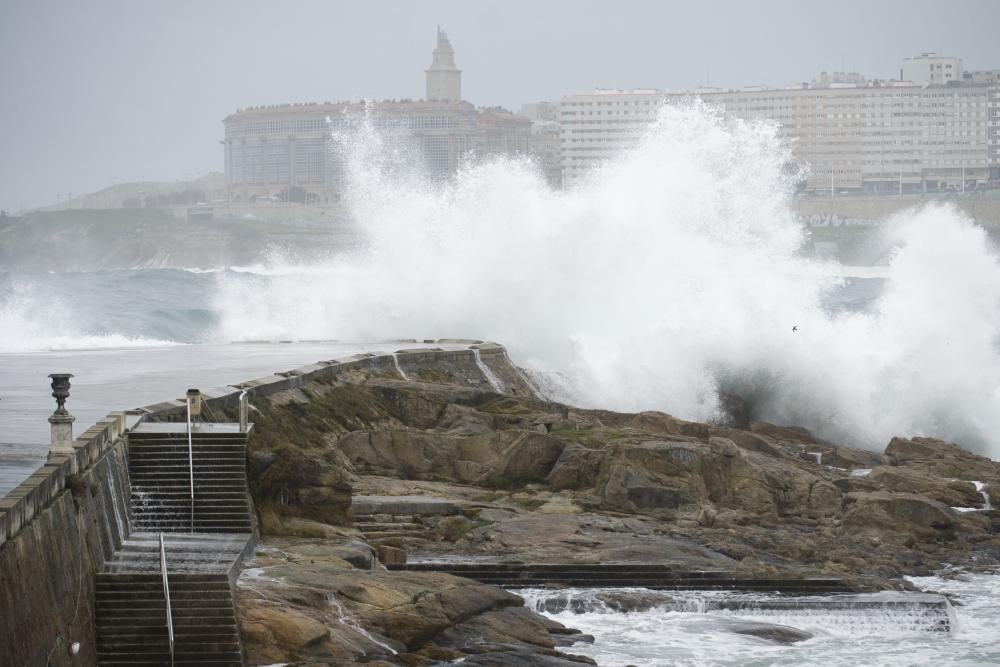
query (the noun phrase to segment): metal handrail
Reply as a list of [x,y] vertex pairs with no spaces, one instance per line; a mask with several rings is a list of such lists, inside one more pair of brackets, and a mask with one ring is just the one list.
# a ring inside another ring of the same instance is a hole
[[190,532],[194,534],[194,478],[193,457],[192,434],[191,397],[187,395],[186,399],[187,413],[187,433],[189,452],[190,497]]
[[163,533],[159,533],[160,557],[160,566],[166,604],[166,622],[168,634],[170,657],[170,665],[173,667],[174,663],[174,631],[172,619],[172,612],[168,580],[165,553],[165,547]]
[[247,396],[248,392],[245,389],[241,391],[239,398],[239,427],[241,433],[246,433],[248,429],[248,401]]

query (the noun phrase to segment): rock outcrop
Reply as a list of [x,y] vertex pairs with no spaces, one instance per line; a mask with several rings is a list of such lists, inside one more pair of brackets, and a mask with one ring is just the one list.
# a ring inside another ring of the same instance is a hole
[[[884,455],[821,440],[804,429],[754,422],[732,397],[728,424],[691,423],[660,412],[625,413],[580,409],[538,399],[505,359],[492,359],[496,373],[518,393],[500,394],[461,365],[407,366],[408,382],[391,373],[353,370],[260,400],[250,455],[251,487],[260,512],[262,534],[281,549],[279,556],[257,558],[264,575],[245,583],[240,605],[248,650],[259,661],[296,661],[307,664],[361,659],[416,666],[465,657],[465,664],[572,664],[555,640],[566,632],[523,608],[515,595],[444,575],[380,571],[380,564],[427,556],[546,562],[654,561],[683,569],[723,570],[739,576],[835,576],[862,591],[905,587],[901,573],[928,574],[945,563],[979,569],[1000,563],[1000,514],[985,510],[984,492],[996,506],[1000,489],[1000,464],[951,444],[925,438],[893,439]],[[365,505],[363,521],[351,515],[352,496],[433,496],[448,512],[416,512],[406,503]],[[795,641],[799,638],[777,632],[770,640]]]

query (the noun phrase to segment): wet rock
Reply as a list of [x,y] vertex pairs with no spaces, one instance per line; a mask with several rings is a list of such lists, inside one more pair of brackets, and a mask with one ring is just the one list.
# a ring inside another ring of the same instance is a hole
[[559,635],[555,637],[555,646],[560,647],[570,647],[578,643],[586,643],[590,644],[594,643],[595,639],[594,635],[578,633],[579,634],[563,635]]
[[516,643],[529,644],[549,649],[554,648],[555,644],[545,622],[535,613],[522,607],[513,607],[504,609],[485,612],[449,628],[443,631],[436,641],[463,650],[467,647],[490,642],[503,643]]
[[312,562],[327,562],[335,564],[346,564],[351,567],[366,570],[372,569],[375,564],[375,556],[371,546],[360,540],[353,539],[332,541],[328,538],[288,544],[282,547],[283,551],[294,560]]
[[956,513],[948,507],[938,502],[916,494],[905,493],[873,492],[871,493],[850,493],[844,498],[847,508],[843,521],[843,527],[858,530],[876,530],[884,534],[902,533],[910,535],[917,539],[933,539],[950,536],[954,532],[957,521]]
[[956,444],[932,438],[915,437],[910,439],[897,437],[892,439],[885,450],[885,459],[890,465],[905,466],[941,477],[983,481],[1000,481],[1000,464],[985,457],[968,452]]
[[727,629],[731,632],[738,634],[752,636],[779,644],[791,644],[814,637],[811,633],[789,626],[745,621],[730,624]]
[[750,423],[750,429],[753,433],[765,436],[775,441],[806,444],[829,444],[813,435],[810,431],[804,428],[795,426],[781,426],[765,422],[755,422]]
[[890,491],[917,493],[952,507],[978,507],[983,500],[971,482],[943,479],[908,467],[880,466],[873,469],[868,478],[873,482]]
[[546,483],[552,490],[579,489],[592,488],[596,482],[601,465],[607,454],[600,451],[587,448],[575,443],[570,443],[565,446],[546,478]]
[[871,492],[883,490],[881,485],[867,477],[848,477],[835,480],[832,483],[844,494],[856,492]]
[[376,547],[379,561],[384,565],[404,565],[407,561],[407,555],[404,549],[399,548],[385,544],[378,544]]
[[291,609],[270,608],[261,606],[252,606],[245,610],[241,610],[241,626],[244,642],[250,646],[258,659],[279,660],[288,655],[299,655],[309,647],[326,639],[330,633],[329,629],[321,622],[304,613]]
[[462,665],[472,665],[478,667],[580,667],[580,665],[597,665],[595,661],[586,657],[569,655],[553,650],[532,650],[522,646],[499,644],[482,644],[476,648],[478,652],[467,657],[462,661]]
[[428,479],[443,478],[495,488],[515,488],[530,483],[544,481],[564,448],[566,443],[553,437],[530,431],[505,430],[482,435],[462,436],[404,430],[390,430],[370,433],[362,432],[349,433],[340,438],[336,446],[359,471],[380,474],[400,475],[409,479]]

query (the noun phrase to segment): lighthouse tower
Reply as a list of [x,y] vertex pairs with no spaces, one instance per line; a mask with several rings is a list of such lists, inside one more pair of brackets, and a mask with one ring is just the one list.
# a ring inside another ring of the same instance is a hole
[[437,45],[433,52],[432,64],[426,71],[426,99],[453,103],[461,101],[461,70],[456,67],[454,59],[454,52],[446,33],[441,30],[439,25],[437,32]]

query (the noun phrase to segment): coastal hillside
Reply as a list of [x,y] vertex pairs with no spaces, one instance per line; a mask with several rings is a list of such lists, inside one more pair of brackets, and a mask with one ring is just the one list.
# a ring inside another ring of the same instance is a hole
[[230,266],[247,266],[264,263],[274,255],[302,261],[313,261],[356,244],[356,235],[344,223],[332,220],[306,221],[304,213],[293,210],[237,211],[223,218],[223,211],[216,211],[216,219],[186,219],[184,210],[122,208],[32,212],[20,217],[0,217],[0,272],[82,272],[123,270],[145,268],[213,269]]
[[[690,423],[659,412],[626,413],[580,409],[544,400],[504,354],[484,354],[475,356],[399,355],[399,366],[346,371],[256,400],[248,469],[262,542],[239,583],[241,626],[249,663],[428,665],[463,658],[466,665],[569,665],[590,660],[573,655],[572,644],[588,639],[522,606],[519,596],[443,572],[404,571],[405,563],[654,563],[675,573],[710,571],[745,580],[831,578],[858,592],[909,588],[902,575],[928,575],[947,564],[978,572],[1000,564],[999,464],[951,443],[899,434],[879,454],[817,439],[804,429],[751,421],[739,398],[729,397],[729,424]],[[645,598],[615,602],[622,607],[656,604]]]

